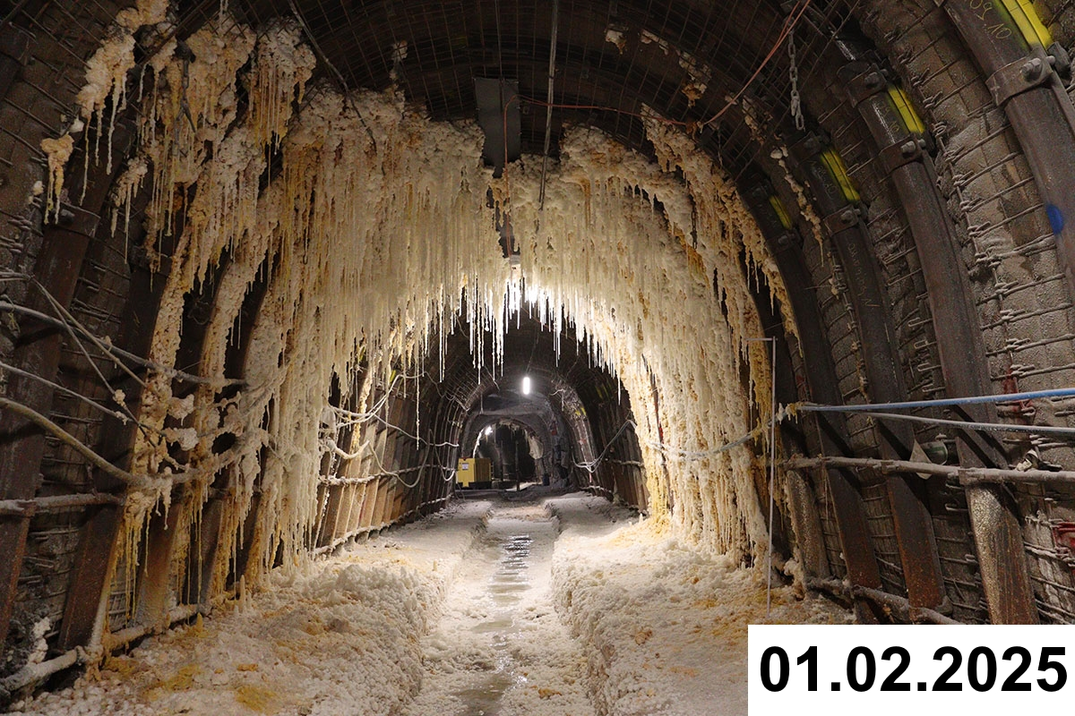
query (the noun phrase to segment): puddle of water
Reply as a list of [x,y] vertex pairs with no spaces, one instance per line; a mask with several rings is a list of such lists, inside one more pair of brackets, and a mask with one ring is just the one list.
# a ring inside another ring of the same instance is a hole
[[526,585],[530,582],[526,575],[520,573],[518,574],[509,574],[499,575],[493,579],[493,585]]
[[500,699],[516,680],[511,667],[510,658],[504,654],[507,648],[509,635],[518,632],[511,607],[520,601],[520,594],[530,588],[530,581],[527,573],[533,538],[530,534],[516,534],[503,537],[497,547],[500,554],[498,571],[491,577],[488,590],[494,604],[499,608],[496,614],[471,628],[476,633],[491,634],[493,649],[499,653],[497,670],[487,675],[480,684],[458,691],[455,695],[466,704],[474,716],[496,716],[499,712]]
[[499,712],[499,702],[503,694],[513,683],[512,675],[502,672],[494,672],[487,677],[482,684],[456,692],[456,696],[471,709],[468,713],[474,716],[496,716]]
[[514,619],[509,616],[504,616],[484,621],[472,628],[475,633],[489,633],[506,632],[513,629],[514,625]]
[[519,594],[529,589],[530,581],[526,573],[533,540],[531,534],[515,534],[502,539],[499,548],[502,555],[497,573],[493,576],[489,590],[494,602],[497,606],[506,607],[519,601]]

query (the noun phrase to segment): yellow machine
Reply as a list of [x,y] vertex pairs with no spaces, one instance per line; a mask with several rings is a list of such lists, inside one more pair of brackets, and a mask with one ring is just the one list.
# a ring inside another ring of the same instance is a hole
[[460,459],[457,464],[456,481],[459,486],[464,488],[469,487],[475,483],[491,483],[492,478],[491,461],[487,458],[472,458],[468,459]]

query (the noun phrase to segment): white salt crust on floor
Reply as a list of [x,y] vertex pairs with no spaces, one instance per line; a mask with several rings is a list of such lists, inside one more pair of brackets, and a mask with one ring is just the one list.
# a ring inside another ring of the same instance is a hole
[[[649,521],[624,526],[595,537],[590,530],[567,528],[557,544],[551,569],[559,614],[584,645],[591,698],[597,713],[613,716],[733,716],[747,713],[747,625],[770,623],[848,623],[854,620],[850,613],[821,598],[799,599],[791,586],[773,589],[771,614],[766,617],[766,589],[762,570],[744,569],[727,558],[686,548],[661,521]],[[576,521],[566,510],[593,509],[592,503],[571,501],[551,505],[567,526]]]
[[417,693],[422,668],[419,638],[436,621],[446,589],[479,531],[490,504],[457,502],[448,511],[362,543],[288,575],[279,570],[270,575],[268,589],[199,623],[149,639],[126,656],[108,659],[101,669],[86,674],[70,690],[44,695],[22,707],[20,712],[45,716],[84,714],[146,715],[191,714],[240,714],[369,715],[398,713]]
[[457,502],[446,512],[387,533],[287,575],[279,570],[271,576],[271,588],[196,624],[153,638],[82,677],[72,688],[16,706],[17,713],[59,716],[78,714],[279,714],[449,716],[483,714],[553,716],[746,714],[746,624],[767,622],[846,623],[851,615],[819,599],[800,601],[789,586],[774,590],[772,616],[765,618],[765,588],[758,573],[682,546],[659,521],[644,521],[598,497],[570,495],[543,500]]

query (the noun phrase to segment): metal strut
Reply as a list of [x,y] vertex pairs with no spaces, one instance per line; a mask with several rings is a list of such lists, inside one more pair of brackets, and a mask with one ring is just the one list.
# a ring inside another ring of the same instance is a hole
[[551,140],[552,116],[554,93],[555,65],[558,31],[558,10],[559,0],[553,0],[551,39],[549,57],[546,123],[544,141],[542,168],[539,197],[539,210],[543,210],[544,205],[548,158]]

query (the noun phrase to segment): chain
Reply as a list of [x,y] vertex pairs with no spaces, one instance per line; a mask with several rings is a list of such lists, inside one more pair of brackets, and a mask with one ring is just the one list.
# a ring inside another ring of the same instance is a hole
[[790,83],[790,111],[794,121],[796,129],[802,131],[805,127],[805,120],[801,110],[801,99],[798,87],[798,71],[796,50],[794,34],[794,26],[792,26],[788,34],[789,75]]

